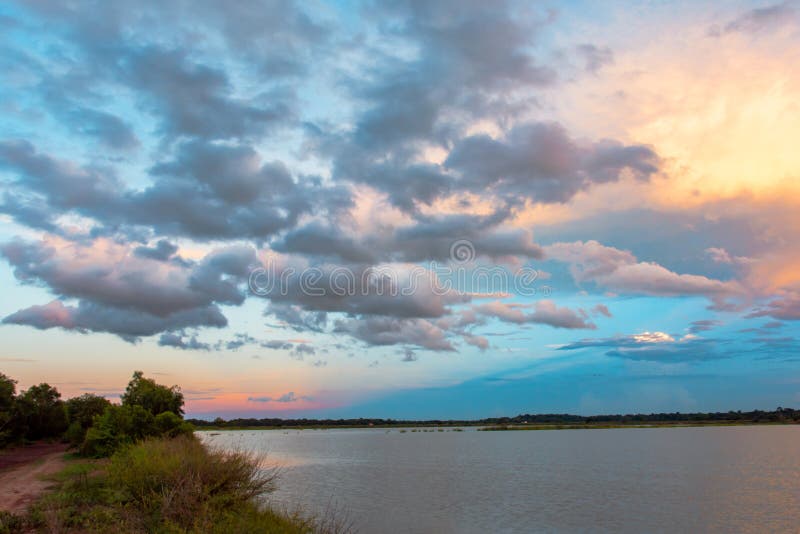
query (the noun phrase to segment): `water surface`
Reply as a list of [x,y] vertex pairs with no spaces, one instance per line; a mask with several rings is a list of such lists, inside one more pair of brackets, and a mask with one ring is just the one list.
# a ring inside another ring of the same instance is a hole
[[269,497],[276,505],[322,513],[331,507],[346,511],[360,533],[453,532],[613,531],[617,532],[692,531],[736,532],[797,531],[800,527],[800,426],[742,426],[732,427],[486,432],[467,429],[463,432],[401,432],[397,429],[227,431],[216,434],[198,432],[206,442],[226,448],[243,448],[268,454],[269,460],[283,466],[278,490]]

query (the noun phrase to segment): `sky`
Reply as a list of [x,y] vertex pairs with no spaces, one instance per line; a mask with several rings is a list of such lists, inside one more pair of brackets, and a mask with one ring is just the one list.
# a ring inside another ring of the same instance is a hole
[[89,392],[117,399],[134,370],[183,388],[189,416],[465,418],[552,412],[580,414],[768,409],[800,405],[800,88],[800,4],[796,2],[530,2],[414,1],[78,2],[41,0],[0,4],[0,371],[19,380],[18,389],[46,381],[69,397]]

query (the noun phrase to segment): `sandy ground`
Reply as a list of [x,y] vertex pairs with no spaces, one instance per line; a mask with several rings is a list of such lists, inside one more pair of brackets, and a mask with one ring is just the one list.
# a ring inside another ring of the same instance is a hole
[[56,473],[63,469],[65,463],[63,458],[66,446],[62,444],[36,444],[31,446],[5,451],[0,458],[0,509],[16,513],[22,512],[44,492],[51,487],[53,483],[42,478]]

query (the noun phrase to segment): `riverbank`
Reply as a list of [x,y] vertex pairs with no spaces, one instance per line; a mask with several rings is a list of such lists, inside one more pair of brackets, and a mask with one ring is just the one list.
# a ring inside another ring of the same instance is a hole
[[122,534],[134,534],[151,532],[191,533],[268,532],[294,534],[317,532],[343,532],[347,530],[333,521],[325,522],[269,508],[263,498],[275,488],[276,472],[264,466],[260,457],[241,451],[222,451],[205,447],[195,437],[150,439],[124,449],[107,459],[97,460],[83,459],[69,455],[66,462],[47,472],[43,483],[53,488],[24,510],[14,509],[0,517],[0,532],[116,532]]

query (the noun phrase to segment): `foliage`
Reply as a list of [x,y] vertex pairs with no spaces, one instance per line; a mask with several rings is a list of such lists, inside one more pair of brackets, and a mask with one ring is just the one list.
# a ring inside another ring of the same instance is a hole
[[[156,405],[147,402],[146,396],[133,395],[128,398],[128,402],[121,405],[108,405],[100,416],[95,417],[93,424],[87,431],[81,447],[81,454],[93,457],[108,457],[124,446],[140,441],[146,438],[159,436],[174,437],[193,433],[193,426],[185,421],[173,411],[165,411],[155,415],[143,405],[132,404],[130,398],[139,401],[143,399],[151,407]],[[159,388],[168,389],[161,386],[155,385]]]
[[183,416],[184,397],[178,386],[167,387],[156,383],[153,379],[144,378],[142,371],[135,371],[126,389],[125,394],[121,397],[123,406],[140,406],[147,410],[154,416],[164,412],[169,411],[179,416]]
[[88,430],[80,450],[82,454],[94,457],[108,457],[124,445],[131,444],[136,440],[154,434],[154,418],[151,413],[140,406],[129,406],[109,405],[99,417],[95,418],[94,423]]
[[12,424],[17,435],[29,440],[60,437],[66,429],[68,424],[64,402],[60,400],[61,394],[49,384],[43,383],[31,387],[17,396],[13,405],[12,418]]
[[92,425],[95,418],[103,414],[107,407],[111,406],[111,403],[103,397],[89,393],[76,397],[72,398],[66,401],[67,416],[70,423],[66,433],[67,440],[74,446],[78,446],[82,444],[88,430]]
[[180,435],[191,435],[194,430],[193,426],[174,413],[169,412],[163,412],[155,417],[154,424],[157,435],[169,437],[176,437]]
[[11,424],[12,423],[16,389],[16,381],[8,377],[4,374],[0,372],[0,446],[4,445],[13,439],[13,434]]

